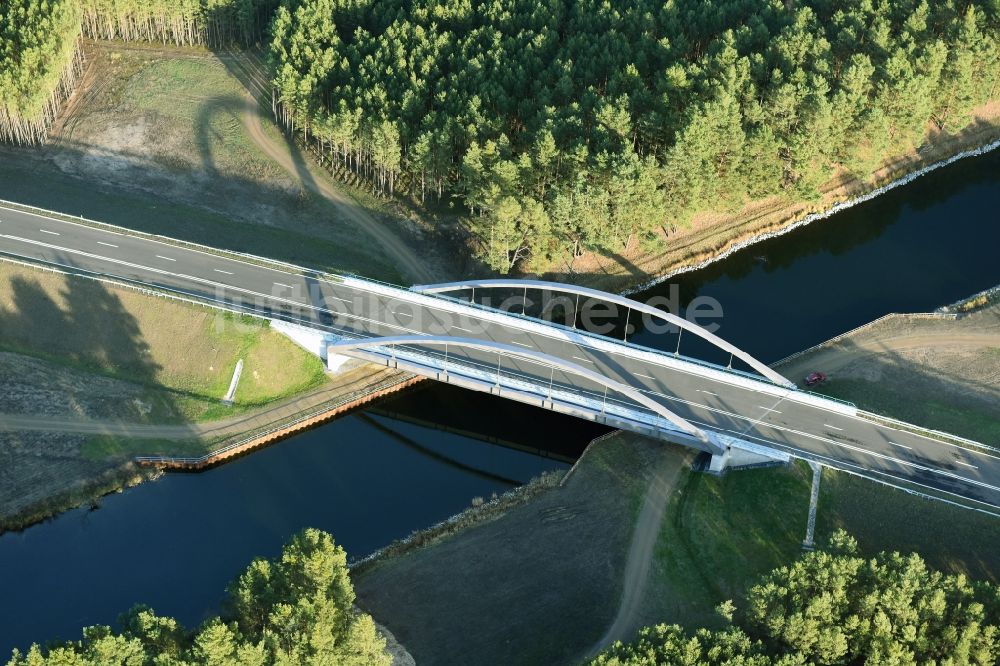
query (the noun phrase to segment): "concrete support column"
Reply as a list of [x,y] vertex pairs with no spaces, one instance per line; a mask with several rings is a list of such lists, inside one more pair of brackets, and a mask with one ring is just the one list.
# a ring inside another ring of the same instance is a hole
[[817,509],[822,469],[822,466],[817,463],[809,461],[809,464],[813,472],[809,511],[808,515],[806,535],[805,539],[802,544],[803,550],[814,550],[815,546],[814,535]]

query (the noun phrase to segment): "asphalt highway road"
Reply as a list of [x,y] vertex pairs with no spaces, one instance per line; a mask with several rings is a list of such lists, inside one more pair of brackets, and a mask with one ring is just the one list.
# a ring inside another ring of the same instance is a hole
[[[481,310],[430,297],[430,305],[416,303],[408,291],[396,297],[298,268],[194,248],[0,206],[0,254],[16,259],[53,265],[65,271],[138,283],[160,290],[233,306],[239,309],[364,336],[395,336],[419,333],[482,339],[539,351],[591,369],[640,390],[693,424],[884,481],[952,496],[982,509],[1000,508],[1000,455],[995,451],[961,447],[797,400],[795,391],[764,392],[723,379],[708,377],[693,368],[677,368],[637,358],[625,344],[610,350],[568,340],[557,331],[539,332],[520,318],[508,316],[502,322],[488,321]],[[537,379],[539,385],[553,384],[603,396],[604,386],[527,360],[507,357],[501,360],[503,369]],[[450,349],[448,358],[495,369],[498,362],[496,353]]]

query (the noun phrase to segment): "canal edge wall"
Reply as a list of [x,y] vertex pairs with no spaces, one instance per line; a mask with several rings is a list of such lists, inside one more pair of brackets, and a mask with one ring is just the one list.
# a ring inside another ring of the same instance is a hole
[[855,196],[840,200],[819,211],[791,215],[782,221],[772,225],[767,225],[760,231],[740,240],[731,240],[705,258],[687,263],[681,258],[681,265],[640,283],[616,289],[621,295],[631,295],[643,292],[679,275],[703,269],[752,245],[784,235],[818,220],[826,219],[842,211],[876,198],[889,191],[908,184],[922,176],[966,158],[980,156],[1000,148],[1000,139],[995,138],[984,144],[958,152],[909,172],[888,177],[887,181]]
[[425,380],[421,377],[407,375],[378,383],[363,390],[361,394],[326,405],[322,408],[297,417],[292,421],[220,448],[199,457],[157,456],[141,456],[134,459],[135,463],[142,467],[152,467],[163,470],[186,471],[200,471],[223,463],[329,421],[377,400],[411,387]]

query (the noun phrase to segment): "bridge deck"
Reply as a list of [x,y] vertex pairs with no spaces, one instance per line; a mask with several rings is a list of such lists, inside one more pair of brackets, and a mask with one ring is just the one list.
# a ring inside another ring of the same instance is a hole
[[[0,208],[0,253],[92,276],[107,277],[195,298],[236,310],[281,317],[357,337],[421,334],[452,335],[521,346],[585,366],[663,402],[672,411],[700,427],[787,451],[794,455],[888,480],[897,480],[1000,507],[1000,452],[951,445],[865,419],[831,402],[817,400],[798,392],[678,360],[667,354],[644,353],[612,341],[599,341],[521,319],[354,278],[326,278],[312,271],[184,246],[156,238],[127,234],[9,208]],[[502,359],[503,368],[545,384],[552,381],[581,392],[603,396],[604,386],[522,359]],[[478,350],[455,351],[452,360],[495,368],[497,355]]]

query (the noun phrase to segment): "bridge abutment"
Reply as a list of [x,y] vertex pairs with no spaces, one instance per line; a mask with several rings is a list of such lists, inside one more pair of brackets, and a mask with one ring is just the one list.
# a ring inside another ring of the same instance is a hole
[[723,453],[712,455],[708,465],[704,470],[710,474],[721,475],[730,470],[736,470],[775,466],[788,464],[791,460],[791,456],[784,452],[725,435],[714,434],[716,438],[725,442],[726,448]]

